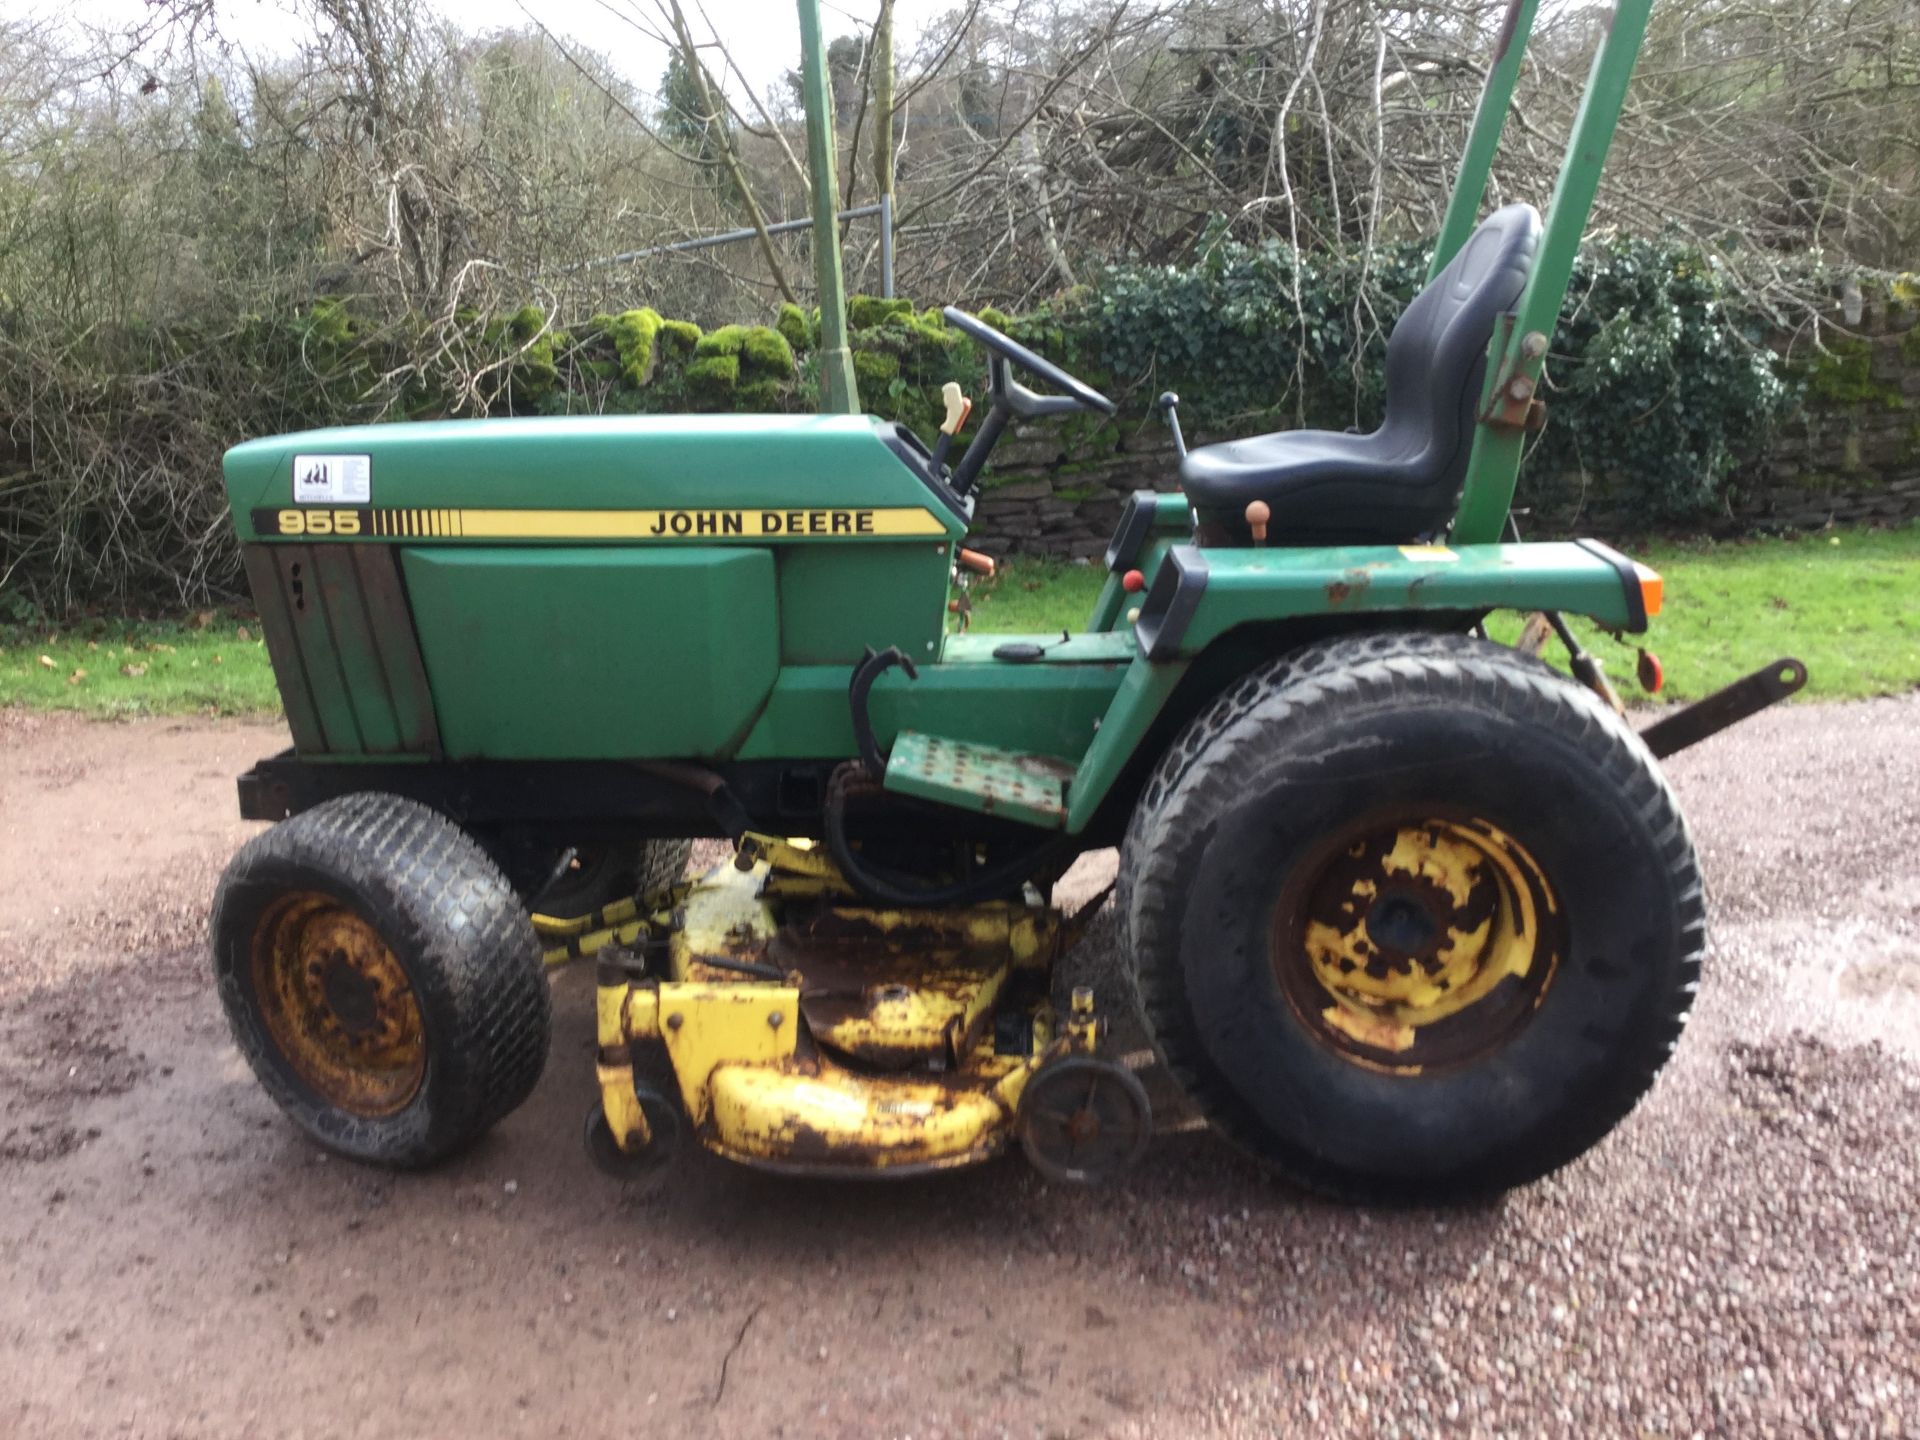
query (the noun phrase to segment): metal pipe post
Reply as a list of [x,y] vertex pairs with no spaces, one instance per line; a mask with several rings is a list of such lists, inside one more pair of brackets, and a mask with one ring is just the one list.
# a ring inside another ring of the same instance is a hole
[[796,0],[801,34],[803,86],[813,198],[814,240],[821,322],[821,413],[855,414],[860,410],[846,323],[844,278],[837,226],[836,137],[825,49],[820,22],[818,0]]
[[893,197],[891,192],[883,192],[879,203],[881,238],[882,298],[891,299],[895,297],[895,267]]
[[[664,254],[692,251],[755,238],[758,233],[751,226],[605,256],[568,267],[565,273],[607,265],[631,262]],[[812,228],[814,221],[810,218],[774,222],[765,227],[768,235],[780,235]],[[843,222],[882,214],[883,206],[875,202],[837,212],[837,218]]]

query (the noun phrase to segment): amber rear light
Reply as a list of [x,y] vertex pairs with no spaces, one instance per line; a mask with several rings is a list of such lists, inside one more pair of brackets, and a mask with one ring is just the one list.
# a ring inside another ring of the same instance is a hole
[[1643,564],[1634,561],[1634,566],[1639,583],[1645,614],[1651,618],[1661,613],[1663,602],[1664,582],[1660,574]]

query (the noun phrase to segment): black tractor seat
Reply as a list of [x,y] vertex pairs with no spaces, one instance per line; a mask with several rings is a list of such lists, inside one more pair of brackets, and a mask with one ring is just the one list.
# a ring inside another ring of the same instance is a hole
[[1448,266],[1411,302],[1388,338],[1384,424],[1368,435],[1299,429],[1201,447],[1189,452],[1179,469],[1183,488],[1207,532],[1243,540],[1248,536],[1245,508],[1256,499],[1270,506],[1268,537],[1275,545],[1399,543],[1434,537],[1454,515],[1467,464],[1489,343],[1498,317],[1516,306],[1538,247],[1541,216],[1528,204],[1501,207],[1480,225]]

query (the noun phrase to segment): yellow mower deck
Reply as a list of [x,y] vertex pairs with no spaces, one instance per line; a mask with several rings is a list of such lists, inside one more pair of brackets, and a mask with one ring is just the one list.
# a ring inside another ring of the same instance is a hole
[[600,1103],[611,1151],[637,1160],[658,1146],[661,1103],[635,1075],[640,1046],[658,1044],[670,1063],[687,1123],[702,1146],[726,1158],[767,1168],[822,1174],[908,1174],[967,1165],[997,1154],[1015,1132],[1028,1082],[1045,1064],[1093,1052],[1100,1030],[1089,992],[1079,991],[1064,1022],[1048,998],[1053,963],[1082,928],[1036,898],[951,909],[878,909],[859,904],[822,849],[750,835],[731,864],[663,895],[621,904],[573,925],[537,918],[551,962],[601,955],[597,996]]

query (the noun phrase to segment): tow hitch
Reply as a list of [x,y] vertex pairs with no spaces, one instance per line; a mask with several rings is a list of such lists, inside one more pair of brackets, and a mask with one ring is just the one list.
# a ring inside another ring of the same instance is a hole
[[1642,732],[1642,738],[1657,758],[1665,759],[1759,713],[1803,688],[1809,676],[1803,663],[1794,658],[1782,658],[1653,724]]

